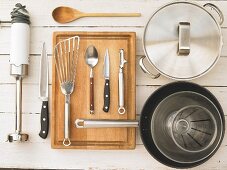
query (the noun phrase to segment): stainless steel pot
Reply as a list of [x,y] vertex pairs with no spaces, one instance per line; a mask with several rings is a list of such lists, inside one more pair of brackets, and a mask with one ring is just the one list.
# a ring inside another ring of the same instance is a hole
[[[144,51],[146,56],[142,57],[139,63],[142,70],[153,78],[157,78],[161,74],[169,78],[180,80],[189,80],[200,77],[209,71],[217,62],[220,56],[223,43],[220,25],[223,23],[224,19],[222,12],[218,7],[210,3],[208,3],[203,6],[190,2],[184,2],[176,2],[168,4],[160,8],[152,15],[147,24],[144,31],[143,42]],[[160,74],[153,74],[146,68],[143,61],[146,58],[149,62]],[[219,21],[207,10],[210,8],[217,12],[220,19]]]

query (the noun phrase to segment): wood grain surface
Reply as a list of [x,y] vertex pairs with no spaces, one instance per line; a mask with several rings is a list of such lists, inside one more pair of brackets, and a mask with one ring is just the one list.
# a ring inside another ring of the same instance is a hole
[[[52,72],[52,148],[79,149],[135,149],[135,128],[112,128],[90,129],[81,129],[75,128],[74,121],[79,118],[86,119],[113,119],[134,120],[136,115],[135,108],[135,65],[136,61],[135,52],[135,33],[119,32],[55,32],[53,35],[53,48],[60,41],[70,37],[76,36],[76,35],[80,37],[79,51],[79,56],[77,61],[76,70],[75,86],[74,91],[71,95],[70,137],[72,144],[68,147],[63,146],[62,142],[64,138],[64,96],[61,91],[54,60],[53,59]],[[118,114],[118,76],[120,60],[119,55],[119,49],[124,49],[127,62],[124,68],[125,84],[125,103],[126,113],[123,115]],[[94,90],[94,114],[90,114],[90,81],[89,76],[90,72],[90,68],[85,61],[85,53],[88,46],[92,45],[95,46],[98,52],[98,64],[93,68],[94,78],[93,86]],[[103,71],[105,52],[107,48],[109,49],[110,63],[110,89],[111,93],[110,102],[110,109],[108,113],[104,112],[103,109],[104,100],[103,99],[105,78],[104,80]]]

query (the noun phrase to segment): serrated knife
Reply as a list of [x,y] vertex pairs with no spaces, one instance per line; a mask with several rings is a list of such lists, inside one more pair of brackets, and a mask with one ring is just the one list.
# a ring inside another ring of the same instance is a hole
[[110,78],[109,74],[110,76],[110,67],[109,56],[109,52],[107,48],[106,51],[104,59],[104,76],[105,80],[104,91],[104,103],[103,110],[104,112],[108,112],[109,111],[110,103]]
[[45,43],[43,43],[42,51],[41,56],[40,63],[40,67],[39,84],[39,97],[42,101],[41,116],[41,120],[40,118],[41,124],[41,129],[39,135],[41,138],[46,139],[48,134],[49,128],[49,119],[48,102],[48,96],[49,92],[48,87],[48,78],[49,80],[48,71],[48,60]]

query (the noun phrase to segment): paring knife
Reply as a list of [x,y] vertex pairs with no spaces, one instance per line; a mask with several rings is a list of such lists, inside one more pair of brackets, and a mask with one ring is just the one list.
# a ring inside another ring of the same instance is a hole
[[41,53],[40,67],[39,91],[39,96],[42,101],[41,116],[41,120],[40,118],[41,124],[41,129],[39,135],[40,137],[44,139],[47,138],[48,133],[49,129],[49,119],[48,102],[48,82],[49,77],[48,74],[48,58],[47,56],[45,43],[43,43],[42,54]]
[[109,52],[107,48],[106,51],[104,59],[104,76],[105,80],[104,93],[104,103],[103,110],[104,112],[108,112],[109,111],[110,103],[110,82],[109,77],[110,79],[109,73],[110,67],[109,63],[110,65],[109,60]]

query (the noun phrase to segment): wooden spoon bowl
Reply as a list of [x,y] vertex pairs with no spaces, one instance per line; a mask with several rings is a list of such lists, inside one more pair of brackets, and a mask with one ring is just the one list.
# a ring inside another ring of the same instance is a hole
[[56,8],[55,8],[52,13],[52,15],[55,21],[61,23],[68,23],[80,18],[85,17],[138,17],[142,15],[139,13],[84,13],[78,10],[68,7],[61,6]]
[[[67,23],[79,18],[76,14],[78,14],[76,13],[80,14],[79,11],[75,10],[71,9],[73,8],[67,7],[58,7],[54,9],[52,13],[52,15],[55,21],[61,23]],[[75,11],[77,12],[74,12]]]

